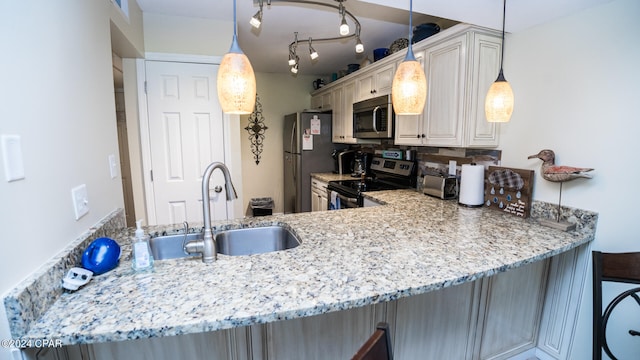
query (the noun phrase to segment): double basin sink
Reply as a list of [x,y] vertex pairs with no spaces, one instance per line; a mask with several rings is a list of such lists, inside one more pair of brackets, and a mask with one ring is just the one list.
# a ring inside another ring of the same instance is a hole
[[[262,227],[244,228],[226,230],[214,233],[217,253],[231,256],[250,255],[289,249],[297,247],[300,243],[299,238],[289,229],[285,227],[275,225]],[[194,240],[203,239],[203,233],[191,233],[187,234],[182,234],[161,236],[155,237],[150,239],[150,246],[155,260],[182,258],[196,256],[200,256],[200,254],[191,254],[187,253],[183,250],[184,244]]]

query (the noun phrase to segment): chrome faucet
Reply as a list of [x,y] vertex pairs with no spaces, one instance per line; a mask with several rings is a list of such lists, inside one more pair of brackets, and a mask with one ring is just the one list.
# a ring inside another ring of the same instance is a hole
[[[217,167],[223,172],[225,180],[225,187],[227,202],[237,198],[236,192],[232,182],[228,168],[221,162],[212,162],[206,169],[203,176],[202,183],[203,214],[204,220],[204,238],[201,240],[194,240],[189,242],[184,245],[184,251],[188,253],[202,253],[202,262],[210,263],[216,260],[216,246],[211,229],[209,185],[211,174]],[[222,188],[216,187],[215,191],[220,192]]]

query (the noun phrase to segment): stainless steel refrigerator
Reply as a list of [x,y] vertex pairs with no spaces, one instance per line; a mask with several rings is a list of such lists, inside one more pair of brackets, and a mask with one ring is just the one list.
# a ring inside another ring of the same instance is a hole
[[284,134],[283,138],[284,152],[284,213],[307,212],[311,210],[310,172],[330,172],[334,170],[334,162],[331,155],[334,147],[332,141],[332,120],[331,113],[311,112],[305,111],[286,115],[284,119]]

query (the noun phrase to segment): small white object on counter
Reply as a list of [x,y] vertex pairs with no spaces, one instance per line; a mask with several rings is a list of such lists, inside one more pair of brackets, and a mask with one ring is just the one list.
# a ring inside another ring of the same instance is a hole
[[75,291],[80,287],[88,283],[92,279],[93,272],[83,268],[75,267],[71,268],[63,279],[63,286],[65,289]]
[[149,236],[145,234],[141,226],[142,220],[137,220],[133,246],[132,262],[132,266],[134,270],[139,271],[150,269],[153,267],[153,261],[154,261],[149,245]]

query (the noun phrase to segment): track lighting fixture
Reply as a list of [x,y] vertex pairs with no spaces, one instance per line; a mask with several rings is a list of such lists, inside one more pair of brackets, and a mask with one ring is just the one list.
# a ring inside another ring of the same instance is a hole
[[[249,22],[256,28],[260,26],[263,14],[263,3],[266,1],[267,6],[270,6],[272,2],[277,2],[296,3],[310,5],[327,7],[338,10],[339,15],[341,19],[340,31],[340,36],[325,38],[313,38],[311,37],[307,40],[298,40],[297,32],[295,32],[295,40],[289,44],[289,51],[288,64],[291,68],[292,73],[297,73],[299,66],[299,59],[297,55],[297,47],[299,42],[308,42],[309,46],[309,53],[311,60],[316,60],[319,56],[318,52],[312,47],[312,41],[318,42],[327,41],[341,41],[352,37],[356,39],[355,52],[359,54],[364,52],[364,46],[360,38],[361,25],[357,18],[345,8],[343,3],[347,0],[334,0],[339,3],[336,5],[314,1],[300,0],[254,0],[254,3],[258,2],[259,6],[259,10]],[[355,31],[350,34],[350,29],[345,17],[349,17],[355,25]]]
[[316,59],[320,56],[319,55],[315,49],[313,48],[312,43],[312,38],[310,37],[308,41],[309,43],[309,51],[311,60],[315,60]]
[[263,14],[263,1],[261,0],[259,2],[259,9],[257,13],[251,18],[250,23],[254,28],[258,29],[261,25],[262,18]]

